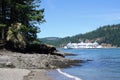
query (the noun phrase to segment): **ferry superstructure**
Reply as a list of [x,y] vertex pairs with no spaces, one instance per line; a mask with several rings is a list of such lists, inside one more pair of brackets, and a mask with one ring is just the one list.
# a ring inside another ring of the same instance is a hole
[[101,48],[103,47],[96,42],[92,43],[86,43],[82,42],[78,43],[70,43],[72,42],[69,43],[65,46],[64,47],[65,49],[72,48],[74,49],[75,47],[75,49],[80,48]]

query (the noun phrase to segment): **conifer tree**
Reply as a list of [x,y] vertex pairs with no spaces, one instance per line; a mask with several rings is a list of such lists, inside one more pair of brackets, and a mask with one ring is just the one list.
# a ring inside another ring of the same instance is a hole
[[26,30],[25,28],[26,31],[27,29],[25,37],[31,42],[35,40],[36,40],[37,36],[38,31],[39,33],[39,27],[35,25],[37,24],[40,24],[44,22],[45,21],[44,18],[44,14],[43,16],[44,10],[45,9],[41,9],[40,6],[41,0],[0,0],[0,25],[6,25],[6,30],[8,30],[10,25],[13,24],[17,23],[21,23],[22,25],[26,26]]

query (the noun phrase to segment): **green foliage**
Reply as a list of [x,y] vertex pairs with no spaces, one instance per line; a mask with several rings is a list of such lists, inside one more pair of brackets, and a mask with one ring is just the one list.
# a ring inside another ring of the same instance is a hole
[[[39,25],[44,22],[45,22],[43,12],[44,14],[44,9],[41,9],[40,6],[41,0],[0,0],[0,27],[5,27],[5,35],[8,35],[9,33],[9,38],[7,39],[9,39],[11,35],[11,39],[13,37],[13,33],[19,33],[19,31],[22,32],[24,32],[24,34],[29,43],[30,43],[36,40],[37,38],[37,33],[40,32],[40,28],[37,26]],[[25,25],[23,26],[25,27],[21,27],[20,30],[16,28],[11,27],[11,24],[17,24],[15,23],[19,23],[23,24],[21,26]],[[18,35],[15,37],[19,36],[20,37],[22,36]],[[14,37],[13,39],[15,39]]]
[[[40,28],[35,24],[40,24],[44,22],[45,21],[44,18],[44,14],[43,16],[44,10],[45,9],[40,9],[40,1],[41,2],[40,0],[11,0],[11,5],[12,3],[11,8],[11,13],[12,15],[10,16],[11,20],[12,23],[19,22],[23,24],[24,25],[29,28],[28,32],[26,34],[28,35],[26,36],[30,42],[35,40],[37,37],[37,33],[41,31],[39,30]],[[36,3],[37,1],[38,3]],[[38,4],[39,4],[38,6],[37,4]]]
[[100,43],[101,45],[101,43],[112,44],[112,45],[120,47],[120,24],[116,24],[118,25],[107,25],[99,28],[91,32],[87,32],[89,33],[74,35],[76,36],[62,38],[56,41],[57,40],[53,41],[47,40],[42,40],[43,42],[49,44],[54,45],[58,47],[62,47],[68,43],[71,42],[77,42],[84,41],[88,40],[93,42],[96,41]]
[[4,24],[0,24],[0,28],[5,28],[6,25]]
[[37,39],[33,41],[32,44],[41,44],[41,41]]
[[12,42],[14,44],[14,48],[25,48],[26,46],[25,32],[23,31],[23,27],[26,27],[22,25],[19,23],[15,23],[17,24],[12,24],[9,28],[7,34],[7,39],[5,40]]

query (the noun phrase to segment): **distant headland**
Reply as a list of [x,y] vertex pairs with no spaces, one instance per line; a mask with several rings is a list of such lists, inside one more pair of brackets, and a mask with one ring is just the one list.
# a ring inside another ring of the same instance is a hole
[[120,24],[116,24],[112,25],[107,25],[100,27],[97,29],[93,31],[85,33],[86,34],[78,34],[74,36],[71,36],[70,38],[70,36],[62,38],[56,37],[51,37],[39,39],[42,40],[43,43],[45,43],[53,45],[57,47],[63,47],[69,43],[69,42],[74,43],[78,43],[82,41],[86,43],[90,42],[92,43],[96,41],[101,45],[106,48],[115,48],[120,47]]

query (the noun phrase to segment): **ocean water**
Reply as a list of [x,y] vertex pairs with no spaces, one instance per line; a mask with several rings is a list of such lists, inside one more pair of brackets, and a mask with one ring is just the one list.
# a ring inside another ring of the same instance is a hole
[[120,80],[120,49],[118,48],[110,48],[112,49],[108,48],[110,49],[58,49],[61,51],[73,53],[78,55],[76,56],[70,56],[65,58],[77,59],[88,60],[94,60],[92,61],[88,61],[84,63],[81,64],[81,66],[73,66],[69,68],[53,70],[49,72],[49,75],[53,77],[53,80]]

